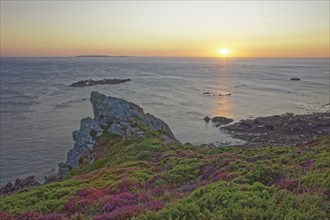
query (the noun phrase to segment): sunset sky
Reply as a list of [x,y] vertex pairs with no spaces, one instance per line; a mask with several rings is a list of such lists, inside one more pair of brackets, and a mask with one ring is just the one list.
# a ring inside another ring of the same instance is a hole
[[182,56],[205,57],[222,56],[217,52],[222,48],[228,48],[228,56],[237,57],[329,57],[329,1],[202,1],[112,1],[1,1],[1,56],[75,56],[81,54],[123,55],[140,56]]

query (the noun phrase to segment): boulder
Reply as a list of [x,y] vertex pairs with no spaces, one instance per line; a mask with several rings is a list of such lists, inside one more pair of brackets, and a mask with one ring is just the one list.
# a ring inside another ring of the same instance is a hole
[[123,126],[119,123],[113,123],[110,127],[109,126],[108,133],[115,135],[121,136],[125,136],[126,131],[124,130]]
[[210,117],[206,116],[202,119],[206,122],[208,122],[212,119]]

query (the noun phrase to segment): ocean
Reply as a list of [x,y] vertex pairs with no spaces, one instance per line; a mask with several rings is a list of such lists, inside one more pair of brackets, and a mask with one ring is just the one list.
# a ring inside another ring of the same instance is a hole
[[[287,112],[299,114],[329,111],[329,59],[289,59],[195,58],[117,57],[73,58],[1,58],[1,67],[0,144],[1,150],[0,159],[0,185],[4,185],[7,181],[13,181],[18,177],[36,175],[40,181],[44,176],[56,172],[58,163],[65,161],[67,152],[73,145],[72,132],[79,128],[81,119],[85,117],[93,117],[92,107],[89,98],[91,91],[97,91],[106,95],[122,98],[140,105],[144,110],[164,120],[170,127],[178,140],[194,144],[213,143],[238,143],[211,123],[204,123],[203,117],[222,116],[232,118],[236,122],[243,119],[287,113]],[[130,82],[114,85],[99,85],[88,87],[70,87],[69,85],[80,80],[91,79],[97,80],[106,78],[130,78]],[[290,81],[292,77],[300,78],[300,81]]]

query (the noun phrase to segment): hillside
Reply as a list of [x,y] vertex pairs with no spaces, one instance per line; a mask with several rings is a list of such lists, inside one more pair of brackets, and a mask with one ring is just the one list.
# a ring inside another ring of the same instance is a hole
[[97,93],[91,93],[95,119],[83,119],[79,130],[74,132],[75,146],[69,151],[67,161],[61,165],[57,181],[7,194],[1,195],[0,219],[93,219],[97,220],[110,219],[251,219],[330,219],[330,178],[329,157],[330,135],[320,137],[303,145],[293,146],[269,146],[260,148],[246,147],[221,147],[217,148],[192,146],[188,144],[184,145],[177,141],[167,125],[162,121],[149,114],[145,114],[139,106],[122,100],[104,96]]

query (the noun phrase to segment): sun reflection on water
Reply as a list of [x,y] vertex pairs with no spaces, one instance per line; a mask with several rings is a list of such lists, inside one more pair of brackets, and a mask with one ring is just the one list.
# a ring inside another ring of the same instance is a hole
[[216,116],[220,116],[229,118],[233,118],[235,117],[233,101],[232,100],[233,96],[231,88],[229,84],[230,70],[230,69],[227,65],[223,65],[222,61],[221,63],[220,61],[221,68],[219,68],[219,79],[218,77],[219,87],[218,93],[216,96],[213,103],[211,111],[212,115]]

